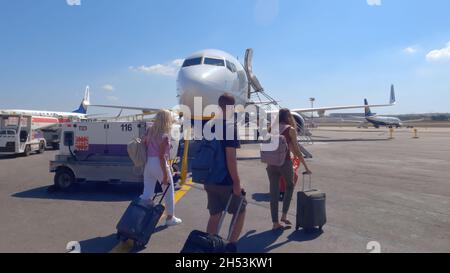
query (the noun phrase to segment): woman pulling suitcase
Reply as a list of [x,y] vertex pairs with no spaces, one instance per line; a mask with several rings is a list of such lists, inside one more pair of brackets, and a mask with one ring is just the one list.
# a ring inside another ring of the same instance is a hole
[[168,187],[168,191],[165,197],[165,201],[167,213],[167,217],[165,223],[166,226],[171,226],[180,224],[182,220],[174,216],[174,186],[171,170],[168,163],[170,144],[170,133],[173,122],[172,114],[167,110],[161,110],[156,115],[154,123],[147,132],[145,137],[144,142],[147,147],[147,162],[144,171],[144,190],[140,198],[144,200],[152,200],[154,196],[154,192],[156,184],[159,180],[164,192]]
[[[266,169],[270,182],[270,193],[271,199],[270,203],[273,228],[275,230],[284,228],[280,221],[287,225],[293,225],[287,218],[287,215],[292,198],[294,187],[294,175],[293,162],[291,158],[291,152],[294,156],[294,158],[298,158],[305,167],[307,173],[311,174],[311,173],[304,159],[297,142],[297,135],[295,122],[289,109],[281,109],[279,112],[279,135],[283,135],[286,140],[288,150],[284,159],[284,163],[280,166],[277,166],[268,164]],[[280,220],[278,217],[278,209],[280,194],[279,182],[281,177],[283,177],[286,183],[286,187],[283,202],[282,216]]]

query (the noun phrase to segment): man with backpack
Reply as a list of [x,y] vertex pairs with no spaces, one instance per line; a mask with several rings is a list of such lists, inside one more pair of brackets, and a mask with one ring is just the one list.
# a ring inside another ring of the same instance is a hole
[[208,203],[207,207],[209,211],[210,215],[207,227],[207,233],[213,235],[218,233],[222,212],[228,207],[228,213],[236,215],[235,224],[230,236],[230,242],[227,247],[227,252],[237,252],[236,244],[242,231],[244,225],[246,201],[244,197],[245,193],[242,189],[237,167],[237,162],[236,149],[240,148],[240,143],[238,139],[236,123],[234,121],[234,110],[235,100],[233,95],[225,94],[220,97],[218,102],[219,106],[222,111],[222,116],[217,116],[212,120],[205,124],[204,132],[212,132],[212,137],[204,136],[204,142],[203,146],[210,146],[210,148],[204,150],[200,156],[208,161],[208,151],[212,151],[210,157],[216,159],[210,160],[215,162],[202,162],[198,159],[197,163],[193,162],[193,181],[204,184],[205,190],[207,194]]

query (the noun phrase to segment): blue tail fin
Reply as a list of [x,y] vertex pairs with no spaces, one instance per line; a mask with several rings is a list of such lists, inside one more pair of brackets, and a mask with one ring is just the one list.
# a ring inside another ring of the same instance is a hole
[[87,113],[87,109],[90,102],[90,90],[88,85],[86,88],[84,97],[78,109],[74,110],[73,113],[85,114]]
[[78,109],[74,110],[73,113],[86,114],[87,112],[87,107],[82,103],[81,103]]
[[372,111],[371,113],[370,107],[367,106],[369,105],[367,99],[364,99],[364,105],[366,105],[365,110],[365,116],[368,117],[373,116]]
[[390,104],[396,104],[396,99],[394,85],[391,85],[390,101]]

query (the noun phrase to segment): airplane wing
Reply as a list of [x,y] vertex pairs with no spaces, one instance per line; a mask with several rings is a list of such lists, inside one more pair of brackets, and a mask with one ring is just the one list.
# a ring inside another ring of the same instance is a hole
[[387,104],[364,105],[357,105],[341,106],[329,107],[311,108],[297,109],[293,109],[290,111],[299,113],[316,112],[320,114],[318,115],[322,115],[326,112],[324,111],[337,110],[356,109],[370,107],[387,107],[392,106],[396,104],[396,99],[395,94],[394,87],[392,84],[391,89],[390,98],[390,102]]
[[134,110],[141,111],[144,113],[148,114],[157,113],[162,108],[155,108],[137,107],[126,106],[114,105],[91,105],[89,106],[93,107],[110,108],[126,110]]
[[87,118],[91,118],[100,117],[106,115],[106,113],[101,113],[97,114],[86,114],[85,117]]

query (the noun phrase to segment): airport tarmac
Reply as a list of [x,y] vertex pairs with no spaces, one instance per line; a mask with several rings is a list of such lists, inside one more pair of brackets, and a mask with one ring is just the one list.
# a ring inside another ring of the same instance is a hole
[[[379,242],[382,252],[450,252],[450,129],[419,129],[419,139],[413,139],[411,129],[395,130],[394,139],[390,140],[388,130],[340,128],[313,129],[315,143],[305,145],[315,158],[307,160],[313,173],[313,186],[327,192],[327,222],[322,232],[308,234],[290,229],[280,233],[272,233],[268,197],[268,181],[264,165],[258,160],[259,146],[254,144],[243,145],[239,153],[239,168],[243,185],[247,192],[248,205],[246,222],[239,246],[240,252],[369,252],[366,247],[370,241]],[[83,252],[123,252],[128,250],[126,245],[119,245],[115,238],[115,225],[131,200],[139,195],[140,187],[135,185],[105,185],[89,184],[77,186],[71,193],[47,192],[47,187],[52,184],[53,174],[48,172],[48,162],[57,152],[49,151],[42,155],[33,155],[29,157],[0,158],[0,252],[65,252],[68,241],[79,241]],[[180,195],[176,207],[176,215],[183,219],[183,224],[175,227],[161,228],[153,236],[147,248],[139,252],[179,252],[192,229],[205,229],[208,216],[206,208],[206,195],[201,186],[195,184]],[[290,220],[295,222],[296,199],[294,195],[289,215]],[[295,189],[300,190],[300,182]]]

